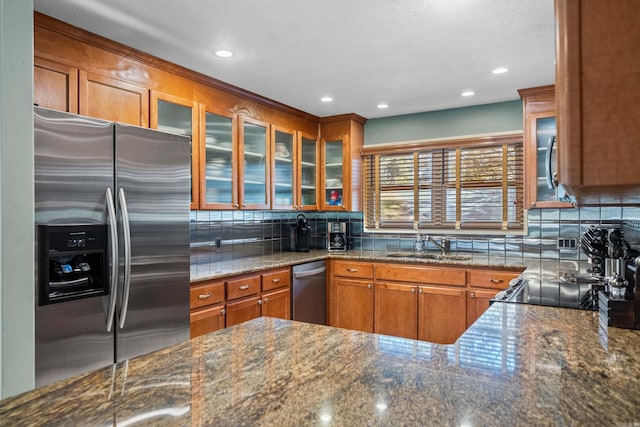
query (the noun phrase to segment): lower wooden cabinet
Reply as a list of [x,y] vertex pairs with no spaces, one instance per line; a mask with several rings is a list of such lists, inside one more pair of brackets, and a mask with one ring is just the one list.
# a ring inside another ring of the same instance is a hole
[[262,316],[274,317],[289,320],[291,317],[291,307],[290,292],[289,288],[283,289],[263,294],[262,297],[261,312]]
[[413,339],[418,339],[418,302],[417,287],[397,284],[383,283],[376,283],[374,297],[374,331],[377,333]]
[[466,328],[470,327],[490,306],[490,300],[496,296],[497,290],[467,290],[468,297],[467,300],[467,321]]
[[192,311],[190,315],[190,337],[193,338],[225,328],[225,318],[226,310],[224,305],[216,306]]
[[337,327],[368,332],[374,332],[373,305],[373,288],[372,281],[366,281],[336,278],[332,280],[334,295],[333,299],[335,305],[333,317],[330,324]]
[[286,267],[263,272],[235,276],[227,278],[195,283],[190,286],[191,300],[190,304],[191,312],[191,339],[220,329],[238,324],[262,316],[266,316],[287,319],[291,319],[290,274],[290,268]]
[[463,289],[452,289],[436,287],[420,287],[418,293],[418,339],[435,343],[450,344],[454,343],[462,334],[467,329],[466,320],[466,291]]

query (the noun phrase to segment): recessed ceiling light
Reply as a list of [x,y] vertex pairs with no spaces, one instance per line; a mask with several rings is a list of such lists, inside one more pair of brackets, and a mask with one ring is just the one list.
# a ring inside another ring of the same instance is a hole
[[472,91],[465,91],[460,94],[464,97],[469,97],[474,95],[476,93]]
[[333,100],[333,98],[329,96],[325,96],[321,98],[321,101],[324,102],[329,103],[327,102],[332,102]]
[[508,69],[504,67],[499,67],[492,70],[493,75],[494,74],[502,74],[508,72]]
[[389,105],[385,103],[379,103],[377,106],[378,109],[385,109],[389,107]]
[[219,50],[215,52],[215,55],[222,58],[227,58],[233,56],[233,52],[226,50]]

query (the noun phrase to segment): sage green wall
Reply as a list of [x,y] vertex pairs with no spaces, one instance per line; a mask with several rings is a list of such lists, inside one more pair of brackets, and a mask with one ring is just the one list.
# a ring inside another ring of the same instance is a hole
[[460,108],[373,119],[368,120],[365,125],[365,145],[393,142],[421,140],[428,139],[511,131],[521,131],[523,127],[523,112],[522,101],[518,100]]
[[0,397],[4,398],[33,388],[34,384],[34,237],[33,134],[33,0],[0,0],[0,253]]

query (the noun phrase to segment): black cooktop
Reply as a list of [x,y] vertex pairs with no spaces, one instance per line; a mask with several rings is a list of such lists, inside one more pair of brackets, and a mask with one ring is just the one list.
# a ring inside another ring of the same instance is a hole
[[493,301],[550,306],[557,307],[573,308],[589,310],[597,310],[597,291],[604,288],[604,282],[593,279],[584,279],[576,281],[561,281],[534,279],[523,279],[519,278],[511,282],[508,289],[497,294]]

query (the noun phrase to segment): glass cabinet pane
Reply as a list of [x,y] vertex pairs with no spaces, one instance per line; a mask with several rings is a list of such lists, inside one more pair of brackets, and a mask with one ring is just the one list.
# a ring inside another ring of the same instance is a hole
[[205,126],[206,168],[205,172],[206,188],[206,194],[205,199],[206,203],[225,203],[229,204],[233,202],[233,178],[232,135],[232,119],[230,118],[206,112],[205,117]]
[[275,205],[282,205],[293,206],[293,183],[294,165],[293,161],[294,141],[294,136],[295,135],[277,130],[274,132],[275,140],[275,153],[274,166],[275,164],[274,178],[275,200],[273,201]]
[[303,137],[301,139],[301,180],[300,184],[301,194],[301,199],[300,204],[303,206],[313,206],[317,204],[317,191],[316,187],[317,179],[317,159],[316,140]]
[[[547,148],[551,139],[556,135],[556,121],[555,117],[543,117],[536,119],[536,129],[537,173],[536,177],[537,197],[537,201],[551,201],[556,200],[556,194],[555,189],[549,188],[547,182],[546,159]],[[557,170],[557,151],[555,145],[551,157],[552,172]]]
[[343,144],[342,140],[335,140],[333,141],[326,141],[325,146],[325,204],[329,206],[343,206]]
[[[193,157],[193,149],[192,136],[193,138],[192,108],[190,107],[158,99],[158,124],[157,129],[163,131],[176,134],[188,136],[190,138],[191,152],[191,157]],[[193,167],[194,163],[192,158],[191,165],[191,176],[193,176]],[[191,201],[193,203],[193,191],[190,187]]]
[[250,123],[243,123],[244,136],[243,147],[244,145],[243,158],[244,173],[243,180],[243,205],[264,205],[268,202],[266,181],[267,171],[266,157],[267,149],[267,131],[266,127]]

